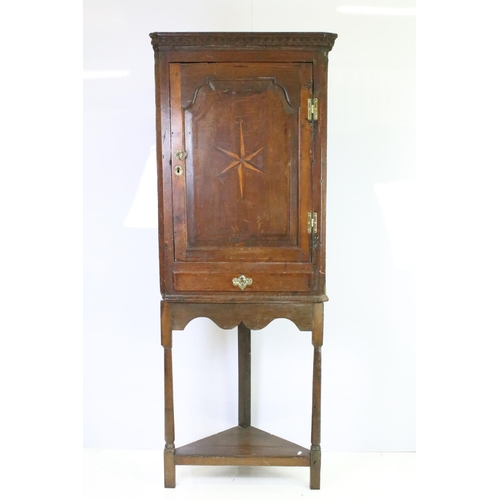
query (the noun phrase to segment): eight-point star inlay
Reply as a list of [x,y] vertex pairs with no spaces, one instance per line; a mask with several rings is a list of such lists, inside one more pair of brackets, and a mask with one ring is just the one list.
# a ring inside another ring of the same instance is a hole
[[242,121],[240,121],[240,154],[233,153],[218,147],[216,148],[234,160],[219,174],[219,176],[232,169],[237,167],[239,180],[240,194],[241,198],[243,198],[243,186],[244,182],[243,173],[243,167],[263,174],[266,174],[249,161],[264,149],[263,147],[252,153],[248,154],[246,153],[242,128]]

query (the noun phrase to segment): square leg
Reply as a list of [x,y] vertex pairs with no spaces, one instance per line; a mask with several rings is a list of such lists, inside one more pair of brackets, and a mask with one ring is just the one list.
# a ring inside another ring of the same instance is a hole
[[175,473],[175,457],[174,455],[175,449],[166,447],[164,451],[164,488],[175,488],[176,484]]
[[173,394],[172,346],[172,334],[170,306],[166,301],[161,301],[161,334],[162,344],[164,348],[164,391],[165,413],[165,439],[164,462],[164,484],[165,488],[175,488],[175,444]]
[[239,426],[246,428],[251,425],[251,330],[246,327],[242,322],[238,326],[238,379],[238,420]]
[[312,409],[311,441],[310,464],[310,489],[320,489],[321,451],[320,443],[321,437],[321,378],[322,358],[323,330],[323,304],[314,304],[313,317],[312,340],[314,349],[313,370],[313,386]]

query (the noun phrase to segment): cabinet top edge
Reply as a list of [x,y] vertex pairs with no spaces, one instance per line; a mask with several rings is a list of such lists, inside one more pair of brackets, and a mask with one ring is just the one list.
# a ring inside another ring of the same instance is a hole
[[156,32],[150,34],[154,50],[168,50],[172,48],[212,48],[243,49],[290,48],[312,50],[331,50],[338,35],[333,33],[321,32]]

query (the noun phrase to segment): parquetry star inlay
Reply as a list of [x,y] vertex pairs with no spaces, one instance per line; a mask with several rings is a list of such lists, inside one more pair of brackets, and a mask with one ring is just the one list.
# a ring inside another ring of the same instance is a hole
[[243,167],[263,174],[266,174],[249,161],[264,149],[263,147],[252,153],[248,154],[246,153],[242,128],[242,121],[240,121],[240,154],[233,153],[218,147],[216,148],[234,160],[219,174],[219,176],[232,169],[237,167],[239,180],[240,194],[241,198],[243,198],[243,186],[244,182],[243,171]]

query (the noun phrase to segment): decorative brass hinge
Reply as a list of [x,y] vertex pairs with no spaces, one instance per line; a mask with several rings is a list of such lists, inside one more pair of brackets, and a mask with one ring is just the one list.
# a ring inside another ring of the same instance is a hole
[[310,235],[311,233],[316,234],[317,232],[317,212],[307,213],[307,231]]
[[308,120],[311,121],[317,121],[318,119],[318,98],[309,98],[308,101]]

